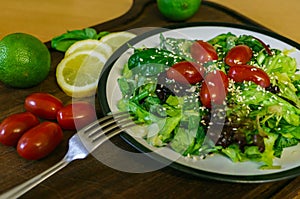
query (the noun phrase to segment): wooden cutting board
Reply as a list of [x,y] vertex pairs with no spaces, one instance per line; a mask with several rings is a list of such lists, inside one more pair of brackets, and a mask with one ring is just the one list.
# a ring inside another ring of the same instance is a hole
[[[0,23],[0,39],[7,34],[15,32],[26,32],[35,35],[43,41],[47,41],[57,35],[61,34],[67,30],[80,29],[102,23],[119,17],[123,15],[130,9],[133,4],[134,0],[96,0],[82,1],[66,0],[62,1],[56,0],[48,1],[32,0],[24,2],[17,0],[1,1]],[[300,43],[300,28],[299,24],[300,14],[300,0],[289,0],[283,4],[281,0],[245,0],[241,1],[235,0],[209,0],[234,10],[242,14],[251,19],[260,23],[274,31]]]
[[[257,183],[246,184],[222,182],[195,176],[171,167],[167,167],[156,171],[145,173],[128,173],[116,170],[107,166],[91,156],[86,159],[74,162],[66,168],[53,176],[23,196],[23,198],[150,198],[223,198],[227,199],[238,198],[292,198],[297,194],[300,189],[300,178],[283,179],[277,182]],[[66,152],[68,144],[68,140],[74,132],[66,131],[64,134],[64,139],[54,153],[39,161],[27,161],[18,156],[14,148],[0,145],[0,194],[47,169],[61,159]],[[56,83],[55,74],[55,70],[57,65],[63,57],[63,53],[50,49],[52,60],[51,71],[49,76],[44,82],[37,86],[29,89],[12,89],[0,84],[0,107],[1,119],[11,114],[23,111],[23,105],[25,97],[33,92],[48,92],[63,100],[64,103],[71,102],[71,98],[67,96],[61,91]],[[125,15],[110,21],[92,26],[98,31],[106,30],[111,31],[127,30],[140,27],[159,27],[163,26],[181,24],[172,22],[167,20],[159,13],[154,0],[135,0],[134,5]],[[263,28],[261,24],[256,22],[222,6],[212,3],[206,1],[201,7],[198,13],[187,22],[221,22],[232,23],[242,25],[250,25]],[[112,142],[119,147],[132,152],[138,152],[122,138],[118,136],[112,139]],[[103,158],[112,161],[119,161],[117,151],[100,148],[102,151]]]

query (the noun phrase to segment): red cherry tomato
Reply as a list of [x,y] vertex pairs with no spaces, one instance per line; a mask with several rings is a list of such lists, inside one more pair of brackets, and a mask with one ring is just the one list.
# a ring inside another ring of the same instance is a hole
[[61,100],[50,94],[46,93],[34,93],[26,97],[24,106],[26,110],[32,113],[41,118],[46,119],[52,120],[57,118],[56,117],[57,111],[63,107],[63,104]]
[[60,126],[64,129],[69,130],[73,130],[80,129],[90,123],[96,120],[97,119],[95,110],[94,106],[87,102],[75,102],[64,107],[58,111],[57,116],[57,120]]
[[26,131],[35,126],[39,124],[39,120],[36,116],[29,112],[23,112],[25,113],[20,113],[14,114],[4,119],[0,125],[0,142],[5,145],[10,146],[16,146],[20,138]]
[[198,62],[203,63],[214,60],[217,60],[218,58],[218,57],[217,53],[215,49],[210,43],[201,40],[197,40],[199,41],[194,42],[191,47],[190,49],[192,58],[193,58],[198,61]]
[[253,55],[251,48],[246,45],[240,45],[233,47],[227,54],[225,58],[225,63],[230,66],[237,65],[241,65],[245,64],[252,59],[252,53]]
[[63,138],[63,134],[62,130],[59,125],[53,122],[47,122],[49,121],[41,123],[39,125],[34,127],[29,130],[24,134],[23,135],[18,142],[17,149],[18,154],[25,159],[34,160],[40,159],[46,156],[52,152],[62,140]]
[[230,68],[228,72],[228,77],[232,79],[236,82],[251,81],[264,88],[270,86],[270,79],[267,73],[261,69],[253,66],[247,65],[238,65],[230,67]]
[[205,70],[203,66],[194,62],[183,61],[175,64],[167,70],[167,76],[169,79],[173,79],[178,82],[186,84],[195,84],[199,82],[203,79],[203,77]]
[[220,71],[215,71],[208,73],[205,77],[199,94],[200,96],[200,100],[203,105],[208,108],[212,108],[212,104],[216,104],[220,105],[223,104],[223,103],[226,98],[229,81],[227,76],[224,72]]

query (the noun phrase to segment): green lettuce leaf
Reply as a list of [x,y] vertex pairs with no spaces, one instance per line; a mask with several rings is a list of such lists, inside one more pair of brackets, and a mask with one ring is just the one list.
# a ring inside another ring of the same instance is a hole
[[177,152],[185,156],[190,155],[197,155],[199,154],[199,150],[201,147],[206,135],[203,126],[199,125],[198,124],[198,128],[193,128],[189,129],[183,128],[181,127],[176,129],[174,137],[170,143],[171,148]]
[[266,71],[269,74],[276,73],[274,74],[282,73],[286,73],[289,77],[295,75],[297,68],[297,63],[295,59],[283,53],[280,53],[276,55],[268,58],[267,58],[265,63]]
[[281,98],[270,92],[266,91],[257,85],[252,83],[247,88],[243,90],[241,96],[243,96],[243,100],[240,103],[251,106],[255,105],[258,109],[251,111],[250,115],[255,118],[257,115],[266,122],[269,118],[274,118],[278,121],[276,123],[278,124],[282,118],[286,120],[287,123],[296,126],[300,126],[300,110],[285,100]]

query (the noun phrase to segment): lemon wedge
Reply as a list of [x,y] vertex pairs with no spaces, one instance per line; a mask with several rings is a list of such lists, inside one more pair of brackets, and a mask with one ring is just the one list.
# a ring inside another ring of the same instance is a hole
[[121,46],[137,35],[134,34],[126,31],[123,31],[119,32],[114,32],[104,36],[99,41],[107,44],[112,47],[113,51],[115,51]]
[[72,53],[67,56],[65,56],[57,66],[56,75],[57,83],[66,94],[72,97],[79,98],[88,97],[96,94],[97,87],[100,74],[104,65],[107,60],[107,56],[102,53],[98,52],[94,50],[84,50]]
[[56,72],[56,76],[57,82],[61,89],[68,95],[75,98],[79,98],[88,97],[96,94],[97,87],[100,74],[105,63],[115,50],[124,44],[128,41],[136,36],[135,34],[125,31],[120,32],[114,32],[107,35],[98,40],[91,39],[83,40],[76,42],[67,49],[65,56],[57,66]]
[[68,56],[76,52],[89,50],[93,50],[100,53],[104,54],[106,57],[106,58],[110,57],[113,52],[112,47],[111,47],[107,44],[95,39],[85,39],[87,40],[82,40],[78,41],[71,45],[65,53],[65,56]]

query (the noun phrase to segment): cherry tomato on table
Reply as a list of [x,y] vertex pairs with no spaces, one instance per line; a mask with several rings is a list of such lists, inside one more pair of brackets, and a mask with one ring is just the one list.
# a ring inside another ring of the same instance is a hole
[[214,47],[209,43],[201,40],[198,40],[194,42],[190,48],[191,55],[193,59],[197,60],[198,62],[203,63],[214,60],[217,60],[218,58],[217,52],[216,51]]
[[228,72],[228,77],[232,79],[236,82],[251,81],[264,88],[270,86],[270,79],[267,73],[261,69],[253,66],[247,65],[234,65],[236,66],[231,66]]
[[56,119],[56,117],[57,111],[63,107],[63,104],[61,100],[50,94],[46,93],[34,93],[26,97],[24,105],[25,109],[30,112],[43,119],[47,119],[51,120]]
[[246,45],[239,45],[237,46],[236,46],[231,49],[230,49],[225,58],[225,63],[230,66],[239,65],[245,64],[251,60],[253,54],[251,48]]
[[80,129],[85,126],[94,121],[97,119],[96,112],[94,106],[87,102],[75,102],[64,107],[58,111],[57,116],[57,120],[60,126],[64,129],[69,130],[73,130]]
[[4,119],[0,125],[0,142],[5,145],[10,146],[16,146],[20,138],[26,131],[35,126],[39,124],[39,120],[36,116],[29,112],[25,112],[23,113],[19,113],[11,115],[5,119]]
[[220,105],[223,104],[223,103],[226,98],[229,81],[227,75],[222,71],[212,71],[214,72],[209,72],[205,77],[199,94],[200,96],[200,100],[203,105],[208,108],[212,108],[212,104],[216,104]]
[[173,79],[178,82],[185,84],[195,84],[199,82],[203,79],[203,77],[205,70],[203,66],[194,62],[184,61],[183,61],[175,64],[167,70],[167,76],[169,79]]
[[28,132],[24,133],[18,142],[17,149],[18,154],[22,157],[29,160],[35,160],[40,159],[46,156],[52,152],[62,140],[63,138],[63,134],[62,130],[58,124],[53,122],[51,122],[45,121],[47,122],[43,122],[27,131]]

